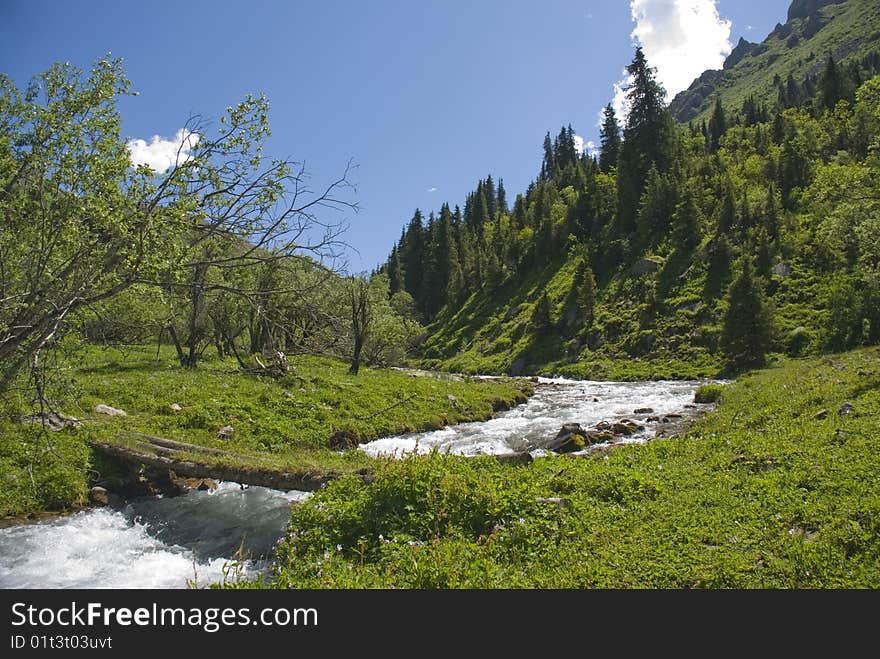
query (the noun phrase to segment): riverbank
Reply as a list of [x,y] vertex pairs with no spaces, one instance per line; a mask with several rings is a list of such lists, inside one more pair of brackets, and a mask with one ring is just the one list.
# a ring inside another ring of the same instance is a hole
[[91,346],[63,357],[53,382],[52,405],[72,421],[61,431],[51,432],[38,423],[22,423],[20,419],[37,413],[28,400],[8,400],[0,428],[4,440],[0,445],[0,517],[22,517],[34,512],[63,510],[87,503],[90,485],[109,483],[120,474],[113,464],[94,455],[88,442],[131,448],[138,446],[137,432],[226,453],[220,456],[202,452],[181,454],[186,460],[238,469],[256,468],[281,470],[307,478],[333,477],[372,468],[373,459],[353,449],[359,442],[400,433],[441,428],[448,424],[489,419],[500,411],[524,402],[534,390],[528,381],[415,376],[403,371],[365,368],[356,378],[347,374],[347,365],[336,360],[306,356],[291,358],[291,373],[283,378],[241,374],[233,360],[206,360],[195,370],[179,368],[170,349],[161,350],[157,361],[155,347],[111,348]]
[[490,458],[469,459],[431,454],[407,460],[382,462],[372,484],[346,478],[334,482],[293,510],[289,535],[278,548],[273,575],[237,584],[242,587],[324,588],[880,588],[880,444],[880,350],[875,348],[808,360],[795,360],[743,377],[722,391],[717,409],[681,436],[625,447],[587,459],[549,456],[521,466],[503,465]]

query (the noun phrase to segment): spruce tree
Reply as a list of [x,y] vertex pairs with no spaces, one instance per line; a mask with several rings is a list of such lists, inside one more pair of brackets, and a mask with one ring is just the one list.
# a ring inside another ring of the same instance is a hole
[[488,220],[494,220],[497,210],[497,194],[495,185],[491,175],[488,175],[483,185],[483,192],[486,203]]
[[832,110],[843,97],[843,87],[839,70],[834,60],[833,55],[829,52],[821,80],[820,85],[820,98],[821,106],[826,109]]
[[579,317],[585,329],[590,329],[593,323],[595,302],[596,286],[595,278],[593,272],[586,259],[583,259],[579,265],[575,280],[575,291]]
[[552,141],[549,132],[545,136],[543,145],[544,155],[542,166],[542,180],[551,180],[556,176],[557,170],[557,165]]
[[737,372],[752,368],[759,368],[766,365],[766,355],[770,351],[772,338],[772,320],[769,307],[759,282],[756,277],[749,257],[743,257],[738,274],[729,286],[726,298],[727,308],[724,314],[720,345],[728,368],[732,371]]
[[639,46],[632,62],[627,68],[631,81],[626,91],[629,111],[619,157],[618,192],[620,227],[622,234],[630,233],[634,227],[645,179],[651,166],[656,166],[661,175],[667,171],[673,160],[675,140],[675,130],[673,121],[665,105],[665,90],[656,79],[654,69],[649,66],[643,52]]
[[717,152],[719,146],[721,137],[727,132],[727,121],[724,112],[720,97],[716,99],[713,114],[708,124],[709,140],[709,148],[711,153]]
[[675,209],[672,220],[672,231],[671,238],[674,246],[683,251],[689,251],[698,245],[701,239],[700,234],[700,228],[699,209],[692,191],[686,187]]
[[543,333],[550,329],[552,325],[550,302],[546,292],[543,292],[536,304],[531,315],[530,320],[533,328],[536,333]]
[[398,247],[396,244],[392,249],[386,268],[389,279],[389,285],[390,295],[399,292],[403,289],[403,276]]
[[425,233],[422,216],[420,209],[416,209],[415,213],[408,226],[404,238],[404,245],[401,255],[404,273],[404,286],[406,291],[412,295],[419,309],[424,310],[423,286],[425,251]]
[[504,187],[503,178],[499,178],[499,181],[497,191],[497,208],[499,213],[504,214],[509,214],[509,209],[506,196],[506,192]]
[[621,144],[620,127],[613,106],[609,103],[605,108],[603,112],[603,119],[600,134],[600,147],[599,166],[602,172],[607,172],[617,166]]
[[729,233],[734,227],[737,222],[735,197],[732,180],[728,176],[724,183],[723,191],[721,195],[721,203],[716,234],[721,235]]

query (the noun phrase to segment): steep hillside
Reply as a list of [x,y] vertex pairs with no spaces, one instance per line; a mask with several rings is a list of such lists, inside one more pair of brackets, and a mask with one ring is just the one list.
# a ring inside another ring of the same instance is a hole
[[820,74],[830,52],[838,63],[847,64],[862,60],[876,52],[880,34],[880,4],[873,0],[795,0],[790,7],[786,24],[778,24],[773,32],[759,45],[741,39],[726,61],[722,70],[708,70],[685,91],[677,95],[670,105],[670,113],[681,123],[708,118],[718,95],[725,107],[740,108],[749,96],[775,101],[779,84],[784,85],[790,76],[799,83]]
[[[408,294],[429,329],[412,356],[424,366],[469,373],[552,374],[599,379],[689,378],[731,374],[766,365],[778,355],[802,356],[880,343],[880,139],[880,57],[867,57],[840,64],[834,57],[816,61],[816,73],[797,81],[791,74],[775,89],[759,93],[756,81],[743,76],[720,97],[713,97],[709,121],[676,124],[641,48],[628,68],[635,78],[629,101],[638,104],[621,130],[611,107],[606,108],[599,157],[577,154],[571,125],[546,138],[538,178],[509,206],[502,181],[480,180],[462,209],[444,204],[438,215],[416,212],[384,266],[392,293]],[[835,4],[799,2],[792,5],[788,42],[772,36],[760,58],[774,50],[777,64],[797,62],[805,52],[790,36],[814,24],[813,43],[838,53],[876,52],[880,45],[878,6],[859,0]],[[741,46],[732,69],[743,70],[755,65],[756,54]]]

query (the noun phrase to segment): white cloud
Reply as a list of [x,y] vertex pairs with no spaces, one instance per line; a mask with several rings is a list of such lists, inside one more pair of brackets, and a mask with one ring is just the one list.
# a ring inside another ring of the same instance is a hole
[[[688,88],[694,79],[708,69],[719,69],[733,48],[730,42],[731,22],[720,17],[716,0],[630,0],[631,13],[635,26],[631,34],[632,39],[642,46],[649,64],[657,69],[657,78],[667,91],[667,100],[671,100],[676,94]],[[623,88],[628,81],[626,77],[616,84],[613,105],[620,118],[626,117]]]
[[431,187],[426,190],[426,191],[430,193],[437,192],[439,188],[435,187]]
[[130,154],[130,158],[133,165],[145,164],[158,173],[163,173],[173,165],[185,163],[191,156],[191,152],[199,140],[199,134],[180,128],[173,139],[168,140],[154,134],[149,143],[142,139],[131,139],[126,144]]
[[583,137],[579,135],[574,135],[574,144],[576,151],[578,155],[583,154],[585,146],[585,142]]
[[598,147],[595,142],[591,140],[592,141],[587,141],[585,146],[587,152],[590,157],[595,157],[599,155],[600,151]]

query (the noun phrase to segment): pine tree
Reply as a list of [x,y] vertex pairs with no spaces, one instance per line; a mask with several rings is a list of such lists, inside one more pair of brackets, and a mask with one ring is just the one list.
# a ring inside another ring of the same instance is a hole
[[403,276],[398,247],[396,244],[392,249],[386,268],[389,279],[390,296],[398,292],[403,289]]
[[499,213],[504,214],[509,214],[509,209],[506,196],[506,193],[503,182],[503,178],[499,178],[497,193],[497,208]]
[[603,119],[600,134],[600,147],[599,166],[602,172],[607,172],[617,166],[621,144],[620,127],[613,106],[609,103],[605,108],[603,112]]
[[649,239],[663,234],[667,229],[677,203],[676,191],[667,176],[659,173],[656,166],[652,166],[647,175],[643,193],[640,202],[637,226],[640,237],[644,239]]
[[412,295],[419,309],[424,310],[423,286],[425,247],[425,233],[421,210],[417,208],[408,226],[404,238],[404,246],[401,256],[403,263],[405,290]]
[[840,73],[832,55],[829,51],[820,84],[820,97],[821,107],[831,111],[843,97],[842,83]]
[[749,257],[744,257],[739,272],[729,286],[726,298],[727,302],[727,309],[724,315],[720,346],[724,354],[727,367],[733,371],[740,371],[751,368],[759,368],[766,365],[766,355],[770,351],[772,339],[772,320],[769,308],[760,285],[756,278]]
[[549,132],[545,135],[543,147],[544,153],[541,180],[551,180],[557,175],[557,165],[552,141]]
[[675,140],[675,131],[673,121],[665,105],[665,91],[655,77],[655,70],[649,66],[641,48],[637,48],[634,60],[626,69],[632,80],[626,90],[629,112],[619,157],[618,192],[620,227],[622,233],[629,233],[634,226],[646,177],[651,166],[656,166],[661,174],[667,171],[673,160]]
[[536,333],[543,333],[550,329],[552,325],[550,302],[546,290],[538,300],[531,315],[530,320],[533,328]]
[[483,185],[483,194],[486,201],[487,215],[487,220],[494,220],[497,210],[497,194],[494,182],[491,175],[488,175]]
[[724,183],[723,191],[721,197],[721,204],[717,227],[717,234],[721,235],[729,233],[734,227],[737,222],[735,197],[732,180],[728,176]]
[[719,146],[721,137],[726,133],[728,127],[722,103],[719,96],[716,101],[712,116],[708,124],[709,140],[709,148],[711,153],[717,152]]
[[585,329],[590,329],[593,323],[595,302],[596,286],[595,278],[593,272],[586,259],[583,259],[579,265],[575,280],[575,291],[579,317]]
[[685,251],[689,251],[698,245],[701,239],[700,230],[699,210],[693,193],[690,188],[686,187],[672,217],[672,233],[671,237],[673,245],[678,249]]

